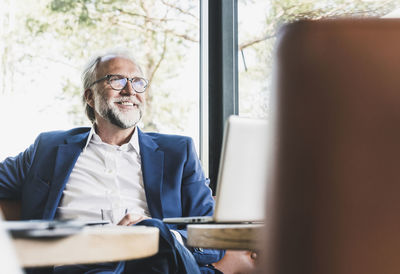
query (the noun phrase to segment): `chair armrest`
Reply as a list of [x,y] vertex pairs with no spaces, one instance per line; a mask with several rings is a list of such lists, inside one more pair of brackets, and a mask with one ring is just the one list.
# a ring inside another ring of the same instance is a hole
[[21,201],[19,200],[4,199],[0,199],[0,210],[2,211],[3,215],[6,220],[20,220],[21,214]]

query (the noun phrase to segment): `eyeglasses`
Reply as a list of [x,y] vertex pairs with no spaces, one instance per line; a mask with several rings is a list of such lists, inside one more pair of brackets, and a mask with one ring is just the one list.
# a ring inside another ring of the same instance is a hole
[[137,93],[144,93],[148,85],[148,80],[144,79],[145,78],[138,77],[128,78],[121,75],[107,75],[92,83],[89,87],[90,87],[99,82],[105,80],[107,80],[108,84],[110,85],[112,89],[119,91],[123,90],[126,86],[129,80],[129,83],[130,81],[132,87],[135,91]]

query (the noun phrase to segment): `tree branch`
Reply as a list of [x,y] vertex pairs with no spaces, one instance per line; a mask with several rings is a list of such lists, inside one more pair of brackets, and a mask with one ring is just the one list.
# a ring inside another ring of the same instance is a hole
[[164,0],[161,1],[164,5],[179,11],[180,13],[185,14],[194,18],[197,20],[199,20],[199,18],[193,14],[185,10],[183,10],[183,9],[172,4],[168,3]]
[[264,41],[275,37],[277,35],[275,34],[271,35],[267,35],[261,38],[256,39],[248,42],[243,43],[240,45],[239,46],[239,50],[242,50],[248,47],[252,46],[256,44]]
[[[183,38],[184,40],[196,43],[200,42],[199,41],[199,40],[190,36],[186,34],[184,34],[178,33],[171,29],[163,29],[160,25],[160,28],[153,28],[149,26],[146,26],[146,30],[159,33],[161,32],[165,33],[169,33],[172,35],[176,37]],[[119,21],[118,24],[122,26],[128,27],[129,29],[142,30],[144,29],[142,28],[144,27],[133,24],[131,24],[130,20],[129,22],[125,21]]]
[[154,68],[151,73],[149,79],[149,83],[151,83],[153,78],[155,74],[159,68],[162,62],[165,58],[165,56],[167,49],[167,34],[165,34],[164,37],[163,45],[163,49],[160,57],[158,61],[154,67]]
[[[146,20],[153,22],[155,22],[156,21],[165,23],[166,22],[178,22],[186,24],[193,26],[198,27],[198,25],[191,22],[189,22],[185,20],[174,18],[165,18],[167,17],[161,18],[151,17],[142,14],[131,12],[120,8],[116,10],[118,11],[122,14],[129,16],[137,17],[141,17]],[[110,16],[114,16],[113,14]],[[104,14],[101,15],[104,16]]]

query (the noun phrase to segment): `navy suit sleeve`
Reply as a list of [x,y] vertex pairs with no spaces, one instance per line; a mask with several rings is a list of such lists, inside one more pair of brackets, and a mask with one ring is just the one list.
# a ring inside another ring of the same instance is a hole
[[209,180],[205,176],[200,162],[197,155],[192,139],[188,137],[187,146],[187,160],[184,166],[181,191],[183,216],[211,216],[213,213],[214,205],[214,201],[211,190],[209,187]]
[[[205,178],[205,176],[200,162],[197,155],[192,138],[188,138],[187,147],[187,160],[184,166],[182,181],[182,187],[181,191],[183,216],[210,216],[213,214],[214,206],[214,200],[212,196],[212,192],[209,186],[209,179]],[[218,261],[222,258],[225,253],[225,250],[201,249],[194,249],[192,251],[198,263],[202,265]],[[187,238],[187,233],[186,229],[178,229],[177,231],[182,235],[185,242]]]
[[37,138],[36,142],[23,152],[14,157],[7,157],[4,161],[0,163],[0,198],[16,199],[20,198],[21,194],[22,185],[26,179],[28,172],[31,166],[34,155],[35,150],[38,140]]

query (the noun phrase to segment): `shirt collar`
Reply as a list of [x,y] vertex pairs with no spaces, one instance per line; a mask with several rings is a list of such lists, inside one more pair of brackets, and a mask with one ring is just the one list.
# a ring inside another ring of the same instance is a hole
[[[122,150],[127,151],[129,151],[132,147],[139,155],[140,151],[139,140],[138,135],[138,131],[136,127],[133,133],[129,142],[118,147]],[[83,149],[83,151],[85,151],[90,142],[97,143],[97,144],[104,143],[101,139],[99,135],[95,132],[95,128],[93,124],[92,126],[88,136],[86,143]]]

